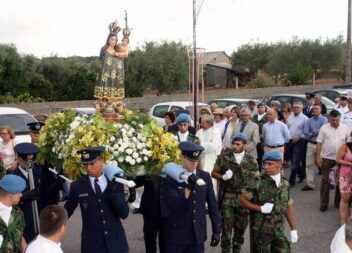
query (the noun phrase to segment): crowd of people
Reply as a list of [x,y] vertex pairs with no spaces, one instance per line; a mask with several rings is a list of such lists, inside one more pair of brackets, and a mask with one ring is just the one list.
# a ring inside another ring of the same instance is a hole
[[[320,201],[317,205],[321,212],[327,212],[329,205],[329,190],[335,188],[335,207],[339,208],[341,226],[331,246],[333,252],[351,252],[352,224],[350,218],[352,154],[351,132],[352,128],[352,100],[341,96],[336,109],[327,114],[317,95],[307,94],[307,108],[299,102],[282,105],[276,100],[270,104],[249,102],[245,108],[232,107],[218,108],[216,104],[200,109],[199,127],[195,128],[190,116],[187,111],[166,112],[164,130],[173,134],[181,152],[182,166],[171,163],[165,166],[165,175],[140,175],[133,178],[137,190],[143,188],[137,211],[143,215],[143,228],[145,253],[165,253],[204,252],[207,238],[206,215],[210,217],[212,232],[209,246],[216,247],[219,243],[223,252],[241,252],[245,231],[249,226],[252,252],[290,252],[290,244],[299,241],[290,189],[302,183],[302,191],[316,191],[316,175],[321,173]],[[134,189],[130,189],[130,195],[127,201],[125,186],[108,176],[103,158],[105,147],[89,147],[78,152],[87,174],[71,183],[63,206],[58,204],[67,190],[64,178],[50,170],[50,160],[39,166],[35,161],[40,149],[35,145],[44,122],[33,122],[28,125],[33,143],[16,143],[13,130],[8,126],[0,126],[0,157],[1,161],[0,198],[0,252],[61,252],[60,243],[67,229],[67,222],[79,204],[82,218],[81,253],[129,252],[128,241],[121,220],[129,216],[129,203],[135,202]],[[285,219],[291,228],[289,242],[284,233]],[[187,179],[175,178],[175,174],[181,170]],[[284,167],[289,174],[284,176]]]

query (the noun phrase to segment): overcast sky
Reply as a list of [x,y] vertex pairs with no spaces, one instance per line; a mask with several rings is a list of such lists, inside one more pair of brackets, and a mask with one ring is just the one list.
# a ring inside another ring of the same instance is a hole
[[[31,54],[41,57],[56,54],[60,56],[69,56],[73,55],[86,56],[98,55],[101,47],[105,43],[108,32],[108,24],[117,18],[121,25],[124,26],[124,10],[128,11],[129,25],[133,30],[130,39],[130,45],[132,49],[143,45],[145,41],[179,40],[190,45],[192,41],[192,0],[59,0],[0,0],[0,43],[14,43],[20,53]],[[197,45],[208,51],[226,51],[229,55],[240,45],[252,42],[267,42],[290,41],[294,35],[300,38],[313,39],[320,38],[324,39],[337,37],[342,34],[346,39],[347,23],[347,10],[348,0],[204,0],[198,19],[197,30]]]

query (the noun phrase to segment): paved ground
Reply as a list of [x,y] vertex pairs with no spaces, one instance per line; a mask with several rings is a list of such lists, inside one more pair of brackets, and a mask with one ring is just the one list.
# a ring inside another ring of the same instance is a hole
[[[333,207],[333,193],[331,190],[330,201],[330,205],[328,211],[323,213],[319,212],[319,190],[305,192],[301,192],[302,184],[297,184],[292,190],[292,197],[295,202],[294,206],[298,230],[299,240],[297,244],[292,245],[292,252],[301,253],[325,253],[330,252],[329,247],[335,232],[339,226],[339,215],[338,210]],[[143,222],[141,215],[130,213],[129,217],[123,222],[125,227],[130,249],[130,253],[141,253],[145,252],[144,247],[142,228]],[[76,253],[80,252],[80,234],[81,228],[80,211],[78,208],[69,221],[68,227],[68,231],[62,246],[65,253]],[[206,241],[206,253],[221,253],[220,247],[212,248],[208,246],[210,241]],[[246,241],[241,252],[245,253],[249,252],[248,239],[248,230],[246,236]],[[316,179],[318,187],[320,184],[320,175]],[[207,235],[211,235],[210,229]],[[208,229],[210,228],[208,221]],[[286,175],[290,174],[287,171]]]

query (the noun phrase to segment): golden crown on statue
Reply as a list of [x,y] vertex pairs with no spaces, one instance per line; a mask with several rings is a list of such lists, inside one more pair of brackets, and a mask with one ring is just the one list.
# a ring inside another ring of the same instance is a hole
[[110,33],[114,33],[117,34],[121,29],[120,25],[118,23],[116,19],[115,21],[109,24],[109,27]]

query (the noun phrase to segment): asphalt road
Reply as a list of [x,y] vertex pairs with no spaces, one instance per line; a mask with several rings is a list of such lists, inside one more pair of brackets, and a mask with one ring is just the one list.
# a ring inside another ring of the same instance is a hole
[[[333,191],[331,191],[330,198],[330,204],[328,210],[322,214],[319,210],[319,200],[320,196],[319,189],[321,176],[316,177],[317,190],[305,192],[300,191],[304,184],[297,184],[292,188],[291,193],[294,203],[295,214],[299,238],[298,243],[292,245],[292,252],[303,253],[325,253],[330,252],[329,247],[335,232],[339,227],[339,214],[337,209],[333,205]],[[141,253],[145,252],[144,247],[143,234],[142,230],[143,220],[141,215],[130,212],[129,217],[123,222],[128,240],[130,249],[130,253]],[[63,251],[66,253],[76,253],[80,252],[80,245],[81,221],[79,207],[69,221],[67,234],[62,244]],[[206,243],[206,253],[221,253],[221,247],[210,248],[208,239]],[[241,252],[245,253],[249,252],[248,228],[244,244]],[[211,236],[210,222],[208,220],[208,237]],[[287,224],[287,234],[289,237],[289,230]],[[289,171],[284,174],[289,175]]]

